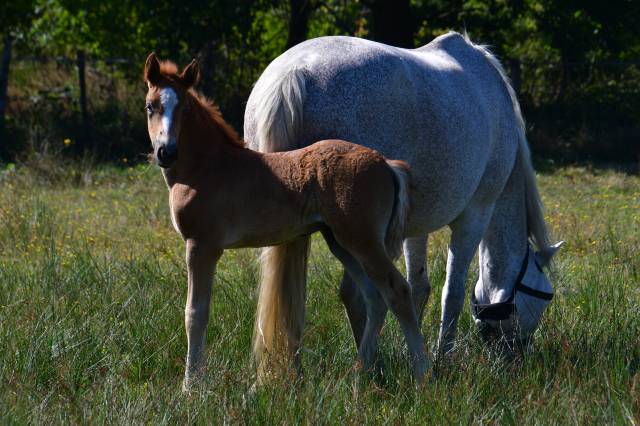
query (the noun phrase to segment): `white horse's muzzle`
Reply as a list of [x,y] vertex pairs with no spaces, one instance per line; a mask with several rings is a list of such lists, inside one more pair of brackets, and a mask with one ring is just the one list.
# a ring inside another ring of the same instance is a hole
[[[495,303],[487,303],[478,299],[474,288],[471,293],[471,308],[474,321],[481,330],[487,327],[504,334],[525,339],[533,334],[545,310],[553,298],[553,289],[550,282],[537,261],[533,250],[529,248],[519,275],[514,285],[511,294],[506,301]],[[478,283],[482,287],[481,278]]]

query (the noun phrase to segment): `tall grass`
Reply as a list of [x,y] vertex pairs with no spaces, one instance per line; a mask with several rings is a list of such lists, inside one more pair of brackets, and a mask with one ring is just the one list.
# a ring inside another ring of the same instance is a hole
[[[354,368],[355,350],[347,321],[336,291],[342,270],[318,237],[313,240],[303,361],[305,377],[303,383],[276,382],[252,392],[256,372],[249,353],[256,294],[256,250],[226,251],[218,268],[207,340],[206,380],[201,390],[186,396],[180,392],[186,346],[182,315],[186,290],[183,245],[169,223],[166,189],[159,172],[152,167],[79,169],[68,166],[50,173],[24,167],[0,171],[0,423],[269,423],[603,423],[639,424],[640,412],[640,177],[613,172],[569,167],[539,177],[552,233],[568,242],[559,255],[553,279],[557,294],[529,352],[508,361],[481,344],[466,308],[461,319],[457,354],[438,369],[438,379],[416,390],[412,382],[402,337],[395,322],[389,319],[382,336],[382,351],[387,369],[384,383],[374,382]],[[423,329],[429,346],[436,342],[439,313],[439,297],[445,273],[447,234],[444,230],[430,239],[429,270],[434,289],[426,313]],[[475,266],[468,281],[478,277]]]

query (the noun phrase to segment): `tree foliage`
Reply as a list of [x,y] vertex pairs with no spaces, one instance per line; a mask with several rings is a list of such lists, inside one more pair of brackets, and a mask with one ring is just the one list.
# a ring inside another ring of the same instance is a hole
[[535,148],[567,155],[579,148],[591,147],[594,154],[605,155],[607,151],[637,156],[640,126],[638,122],[640,75],[640,32],[634,30],[636,16],[640,16],[640,2],[633,0],[588,1],[574,0],[401,0],[182,0],[179,4],[166,0],[124,0],[117,2],[93,0],[29,0],[9,3],[0,10],[0,31],[11,32],[17,40],[16,51],[21,56],[71,57],[79,50],[85,51],[96,65],[116,59],[124,64],[109,71],[131,81],[138,79],[142,62],[150,50],[183,64],[195,56],[201,60],[205,74],[200,89],[223,105],[224,112],[238,127],[241,123],[244,104],[254,82],[266,65],[289,45],[305,38],[327,35],[353,35],[405,46],[420,46],[450,29],[468,32],[474,41],[489,44],[511,74],[530,122],[530,132]]

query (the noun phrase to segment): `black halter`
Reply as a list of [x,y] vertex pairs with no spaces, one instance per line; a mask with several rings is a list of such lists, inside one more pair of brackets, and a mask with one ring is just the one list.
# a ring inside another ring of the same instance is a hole
[[[522,281],[528,266],[529,250],[531,250],[527,245],[527,251],[511,295],[506,301],[492,304],[478,304],[475,295],[475,288],[471,293],[471,308],[475,317],[480,320],[493,320],[498,321],[507,319],[517,311],[514,301],[516,292],[519,291],[533,297],[545,300],[552,300],[553,294],[534,289],[525,285]],[[542,269],[536,260],[535,263],[537,269],[542,273]]]

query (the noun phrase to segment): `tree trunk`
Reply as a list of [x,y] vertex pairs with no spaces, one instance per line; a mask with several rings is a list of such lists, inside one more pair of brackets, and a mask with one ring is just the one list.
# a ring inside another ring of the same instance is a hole
[[84,51],[78,49],[77,54],[77,63],[79,83],[80,100],[79,98],[81,113],[83,138],[82,142],[78,148],[82,151],[85,151],[90,141],[90,126],[87,102],[86,85],[86,60]]
[[511,73],[510,71],[511,84],[516,94],[520,94],[521,88],[521,62],[517,59],[511,59],[510,64]]
[[287,41],[286,48],[288,49],[305,40],[307,36],[309,15],[311,10],[310,0],[290,0],[290,15]]
[[10,68],[12,44],[13,44],[13,38],[8,32],[4,37],[4,45],[0,67],[0,158],[8,152],[8,144],[5,132],[5,113],[8,102],[8,81]]
[[411,9],[410,0],[374,0],[367,3],[371,11],[372,23],[372,36],[374,40],[387,44],[400,47],[410,48],[414,48],[414,33],[416,29],[416,21]]

